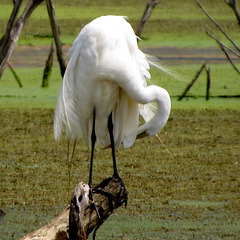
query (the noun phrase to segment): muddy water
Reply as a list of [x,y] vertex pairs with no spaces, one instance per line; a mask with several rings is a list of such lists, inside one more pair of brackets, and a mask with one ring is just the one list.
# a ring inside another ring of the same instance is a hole
[[[225,55],[221,51],[220,49],[216,48],[186,48],[164,47],[146,47],[141,49],[146,53],[157,57],[162,63],[170,65],[189,64],[195,64],[202,63],[207,60],[210,63],[218,64],[222,64],[227,62]],[[10,63],[15,67],[44,67],[49,51],[49,47],[44,46],[39,47],[33,46],[17,46],[14,50],[10,59]],[[63,49],[67,57],[68,51],[70,48],[70,46],[64,46]],[[240,60],[233,56],[233,61],[240,63]],[[54,62],[57,63],[57,59],[55,56]]]
[[[225,56],[222,51],[218,48],[183,48],[165,47],[161,47],[159,48],[155,47],[151,47],[149,48],[144,48],[143,50],[145,53],[150,54],[157,57],[161,62],[171,65],[191,64],[195,64],[202,63],[206,61],[209,63],[219,64],[223,64],[227,62],[227,60]],[[235,57],[231,58],[235,62],[240,62],[239,58]]]

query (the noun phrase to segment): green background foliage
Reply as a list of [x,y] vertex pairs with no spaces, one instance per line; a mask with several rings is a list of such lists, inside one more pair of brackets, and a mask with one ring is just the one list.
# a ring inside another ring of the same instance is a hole
[[[239,163],[240,103],[239,99],[211,98],[209,102],[204,99],[206,84],[206,73],[202,74],[188,94],[194,97],[176,101],[201,65],[201,61],[191,63],[177,60],[169,66],[180,77],[174,78],[156,69],[151,70],[151,83],[160,85],[168,90],[171,96],[173,109],[166,127],[160,133],[161,138],[168,150],[153,137],[138,140],[131,149],[119,149],[117,153],[118,167],[129,193],[128,207],[118,209],[99,230],[98,239],[172,239],[237,239],[239,235],[240,193]],[[89,161],[89,151],[81,140],[78,144],[72,170],[70,186],[68,183],[68,166],[66,158],[66,142],[64,136],[56,156],[52,130],[54,110],[61,81],[60,71],[55,57],[49,88],[41,89],[41,81],[46,58],[40,54],[43,49],[49,48],[52,37],[45,2],[33,12],[19,39],[15,52],[26,48],[28,52],[32,49],[39,50],[34,59],[32,55],[26,55],[23,62],[15,63],[14,67],[24,85],[20,89],[8,68],[0,81],[0,207],[8,213],[0,226],[0,239],[17,239],[45,224],[69,203],[72,191],[79,181],[88,181]],[[157,5],[145,27],[140,45],[143,49],[150,47],[172,48],[171,56],[177,57],[174,49],[199,50],[217,48],[216,43],[204,33],[208,24],[215,33],[215,28],[192,0],[162,1]],[[135,30],[145,8],[146,0],[80,1],[55,0],[55,7],[63,44],[66,52],[83,26],[93,19],[101,15],[113,14],[127,16]],[[220,63],[210,62],[212,77],[211,96],[240,94],[240,78],[226,60]],[[215,0],[201,0],[205,7],[239,45],[239,30],[235,17],[223,1]],[[112,174],[111,154],[109,150],[103,151],[97,148],[94,166],[94,185]],[[12,9],[11,0],[0,0],[0,36],[3,35]]]

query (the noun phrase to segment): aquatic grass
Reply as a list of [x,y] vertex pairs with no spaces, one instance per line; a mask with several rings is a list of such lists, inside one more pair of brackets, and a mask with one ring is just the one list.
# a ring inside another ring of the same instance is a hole
[[[127,208],[120,208],[105,222],[98,235],[98,239],[158,239],[163,236],[166,240],[175,237],[182,239],[195,237],[200,238],[204,237],[216,239],[228,235],[230,240],[236,238],[239,234],[239,196],[238,187],[240,183],[239,174],[239,125],[240,111],[232,109],[207,109],[203,110],[193,109],[174,109],[166,126],[160,133],[161,139],[172,154],[174,160],[159,141],[154,137],[137,140],[133,147],[129,149],[120,148],[117,152],[117,157],[119,172],[124,180],[129,193],[129,199]],[[53,116],[53,109],[5,108],[1,107],[0,116],[0,142],[1,146],[0,155],[0,184],[1,208],[6,211],[7,215],[0,227],[1,239],[17,239],[44,224],[69,204],[71,194],[78,181],[88,182],[89,160],[89,151],[81,140],[77,146],[72,169],[70,186],[68,182],[68,169],[66,157],[66,142],[63,136],[58,154],[55,154],[55,145],[52,132]],[[94,185],[112,174],[111,150],[97,149],[94,164]]]
[[[156,84],[166,89],[170,94],[172,98],[172,108],[230,108],[238,108],[239,104],[239,98],[216,98],[219,96],[233,96],[239,94],[240,88],[239,76],[234,72],[229,64],[223,64],[209,65],[212,70],[212,84],[210,90],[210,101],[205,101],[206,85],[206,75],[204,72],[199,78],[189,92],[188,94],[194,98],[186,98],[181,101],[177,101],[178,96],[181,94],[187,85],[192,79],[200,65],[192,64],[190,65],[176,65],[170,67],[179,75],[179,79],[174,78],[154,68],[151,71],[152,78],[149,84]],[[41,88],[41,81],[43,72],[43,68],[17,68],[16,70],[24,86],[20,89],[16,81],[10,71],[6,69],[0,82],[0,105],[1,107],[40,108],[53,108],[55,107],[58,94],[62,80],[59,69],[56,65],[53,69],[48,88]]]

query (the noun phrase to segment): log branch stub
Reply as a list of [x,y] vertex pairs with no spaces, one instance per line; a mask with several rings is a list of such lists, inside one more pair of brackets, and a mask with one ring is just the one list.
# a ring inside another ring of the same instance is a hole
[[74,193],[73,194],[70,206],[69,219],[69,238],[72,239],[86,239],[86,232],[84,228],[83,227],[83,219],[85,211],[88,208],[89,204],[89,197],[88,199],[89,191],[89,186],[85,184],[82,182],[80,182],[75,189]]

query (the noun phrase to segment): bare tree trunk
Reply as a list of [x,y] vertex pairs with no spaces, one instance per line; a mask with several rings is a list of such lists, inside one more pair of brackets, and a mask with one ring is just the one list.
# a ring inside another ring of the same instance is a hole
[[45,0],[48,11],[48,13],[52,30],[53,35],[56,47],[58,61],[60,66],[61,72],[62,77],[63,77],[66,69],[66,64],[64,58],[64,56],[62,48],[62,44],[60,38],[59,27],[58,29],[57,21],[55,15],[54,4],[53,0]]
[[0,79],[7,65],[7,63],[17,42],[19,37],[26,22],[32,13],[35,8],[41,4],[43,0],[29,0],[23,12],[20,17],[16,20],[17,16],[18,13],[23,0],[15,0],[14,2],[14,6],[5,34],[0,41]]
[[144,13],[141,19],[136,31],[136,35],[139,37],[141,37],[142,32],[145,24],[148,20],[150,17],[152,11],[155,6],[159,3],[158,0],[148,0],[146,8]]
[[[5,35],[3,35],[2,39],[0,41],[0,46],[4,43],[5,43],[8,38],[9,38],[15,19],[16,18],[20,8],[23,0],[15,0],[14,2],[13,0],[14,7],[13,5],[13,10],[12,12],[9,20],[8,23]],[[0,50],[2,48],[1,46]]]

